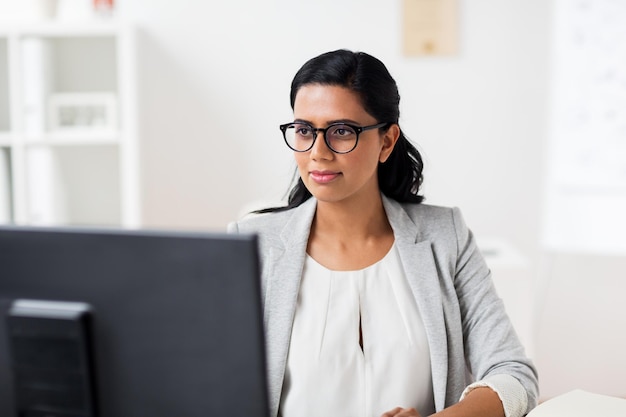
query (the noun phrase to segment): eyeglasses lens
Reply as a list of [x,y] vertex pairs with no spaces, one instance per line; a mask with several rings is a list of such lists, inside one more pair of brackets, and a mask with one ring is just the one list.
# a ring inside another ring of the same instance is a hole
[[356,146],[357,134],[353,127],[346,125],[332,125],[326,132],[326,140],[331,149],[335,150],[336,152],[343,153],[351,151]]
[[[327,145],[334,151],[340,153],[345,153],[353,150],[356,145],[358,133],[350,126],[341,124],[339,125],[331,125],[324,132]],[[311,149],[318,133],[310,126],[306,124],[293,123],[287,126],[283,133],[287,144],[294,150],[302,152]]]

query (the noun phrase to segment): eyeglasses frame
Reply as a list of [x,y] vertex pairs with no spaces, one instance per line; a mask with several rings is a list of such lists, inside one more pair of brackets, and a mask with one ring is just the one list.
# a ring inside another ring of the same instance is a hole
[[[307,152],[312,149],[316,141],[319,131],[323,134],[324,141],[327,147],[333,152],[337,154],[345,154],[353,151],[357,147],[360,134],[365,131],[383,127],[392,124],[389,122],[384,122],[366,126],[358,126],[348,123],[341,122],[333,123],[324,128],[315,128],[307,122],[290,122],[279,126],[280,130],[282,131],[284,140],[289,148],[296,152]],[[349,151],[338,151],[332,148],[329,143],[326,134],[327,130],[340,125],[344,125],[354,129],[356,136],[355,144]],[[314,137],[309,148],[305,150],[299,150],[295,149],[287,142],[286,131],[288,127],[295,124],[300,124],[308,126],[313,133]]]

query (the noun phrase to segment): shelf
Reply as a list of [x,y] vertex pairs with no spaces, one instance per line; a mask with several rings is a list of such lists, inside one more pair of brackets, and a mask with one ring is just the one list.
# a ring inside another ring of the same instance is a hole
[[140,226],[139,175],[136,144],[137,132],[135,125],[136,87],[133,25],[115,20],[95,18],[87,21],[1,22],[0,27],[0,223],[14,223],[20,225],[80,225],[136,227]]
[[21,36],[52,37],[81,37],[116,36],[126,25],[116,20],[107,20],[93,19],[82,21],[55,21],[31,22],[3,23],[0,29],[0,37]]
[[4,130],[5,131],[10,130],[10,117],[9,110],[10,106],[9,99],[9,80],[8,71],[9,67],[8,50],[8,43],[6,39],[0,38],[0,136]]
[[119,167],[120,161],[118,149],[114,146],[87,146],[85,147],[65,147],[47,148],[41,147],[29,148],[26,153],[26,173],[29,186],[27,188],[27,223],[38,225],[94,225],[103,226],[120,224],[122,220],[120,194],[120,174]]
[[24,140],[24,144],[29,147],[38,146],[85,146],[118,145],[120,142],[120,135],[116,133],[104,133],[82,132],[65,132],[63,133],[50,133],[37,137],[29,137]]
[[13,220],[11,203],[12,199],[11,170],[11,164],[10,149],[0,146],[0,224],[4,224],[9,223]]
[[8,147],[12,145],[12,135],[8,133],[4,132],[0,132],[0,147]]
[[23,83],[21,93],[26,97],[30,97],[34,94],[77,93],[115,93],[119,92],[118,72],[119,46],[116,38],[99,36],[88,37],[75,35],[52,37],[47,36],[37,37],[24,36],[18,43],[22,51],[22,56],[19,69],[23,78],[28,78],[38,83],[33,86]]

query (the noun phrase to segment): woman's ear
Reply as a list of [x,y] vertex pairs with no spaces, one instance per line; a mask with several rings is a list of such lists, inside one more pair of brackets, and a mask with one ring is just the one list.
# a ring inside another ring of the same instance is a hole
[[379,157],[379,162],[382,163],[386,162],[386,161],[392,152],[400,136],[400,129],[398,124],[393,123],[389,127],[383,135],[383,141],[382,146]]

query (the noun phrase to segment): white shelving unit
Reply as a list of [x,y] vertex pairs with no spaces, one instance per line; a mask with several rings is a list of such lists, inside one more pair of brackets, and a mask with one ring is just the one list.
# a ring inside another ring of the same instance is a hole
[[43,22],[0,27],[0,222],[24,225],[74,225],[107,226],[135,228],[140,226],[138,146],[136,116],[134,31],[131,26],[118,21],[93,21],[85,22]]

